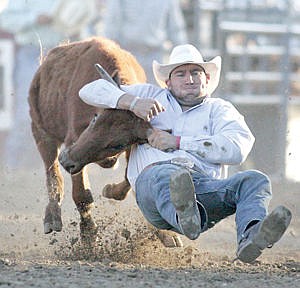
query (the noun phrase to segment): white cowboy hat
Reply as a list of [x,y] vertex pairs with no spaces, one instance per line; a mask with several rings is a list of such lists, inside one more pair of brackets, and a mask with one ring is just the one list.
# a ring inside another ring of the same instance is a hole
[[205,72],[210,75],[210,79],[208,83],[208,95],[212,94],[217,87],[219,82],[220,77],[221,65],[221,58],[222,57],[218,56],[208,62],[205,62],[201,54],[196,47],[190,44],[183,45],[179,45],[173,48],[169,58],[169,64],[161,64],[154,60],[153,63],[153,72],[156,80],[159,85],[164,88],[167,87],[166,82],[169,78],[170,74],[175,68],[184,64],[190,64],[188,63],[196,64],[204,68]]

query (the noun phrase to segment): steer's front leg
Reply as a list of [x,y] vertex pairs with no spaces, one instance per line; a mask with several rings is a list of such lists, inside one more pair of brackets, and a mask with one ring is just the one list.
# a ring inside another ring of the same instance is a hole
[[78,210],[80,214],[81,219],[80,224],[80,228],[81,240],[86,244],[94,244],[97,238],[97,226],[93,219],[91,214],[91,210],[94,206],[94,202],[92,194],[90,188],[88,177],[85,166],[81,172],[75,175],[72,175],[72,196]]
[[61,174],[58,159],[58,155],[60,144],[56,139],[49,135],[38,125],[37,126],[33,120],[32,125],[32,132],[39,151],[41,156],[44,163],[46,174],[46,182],[49,202],[46,208],[44,222],[44,233],[46,234],[50,233],[54,231],[58,232],[62,230],[61,207],[61,203],[63,198],[64,192],[64,187],[63,178]]
[[[104,187],[102,191],[102,195],[107,198],[117,200],[124,200],[126,197],[131,188],[127,178],[127,172],[128,164],[130,153],[130,149],[127,149],[125,152],[126,165],[125,174],[125,179],[121,182],[117,184],[113,183],[114,184],[108,184]],[[118,155],[117,157],[114,159],[117,159]]]
[[106,184],[102,191],[102,195],[107,198],[117,200],[124,200],[126,197],[131,187],[127,179],[126,179],[121,182],[117,184],[113,183],[113,184]]

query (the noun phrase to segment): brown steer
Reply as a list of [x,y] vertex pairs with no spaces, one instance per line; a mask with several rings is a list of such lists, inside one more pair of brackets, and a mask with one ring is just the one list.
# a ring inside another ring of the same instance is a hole
[[[129,84],[146,82],[145,72],[132,55],[119,47],[116,43],[104,38],[92,38],[87,40],[60,46],[51,50],[36,73],[31,84],[29,99],[30,113],[32,120],[32,132],[45,166],[49,201],[46,209],[44,221],[44,232],[61,231],[62,227],[61,210],[61,202],[63,198],[63,179],[59,167],[58,157],[60,148],[63,143],[65,148],[60,155],[60,160],[65,169],[72,174],[72,196],[81,217],[80,230],[82,239],[92,241],[96,238],[97,227],[91,216],[91,208],[94,201],[90,188],[85,165],[94,161],[104,168],[113,167],[119,155],[125,151],[128,160],[130,146],[135,143],[144,143],[151,128],[150,124],[135,116],[132,112],[112,109],[101,109],[87,105],[77,96],[81,87],[89,82],[98,79],[99,75],[94,66],[98,62],[110,75],[114,75],[117,84]],[[103,196],[119,200],[124,199],[131,188],[126,178],[119,184],[109,184],[104,187]],[[163,231],[156,231],[165,246],[182,246],[179,237]]]
[[[139,119],[130,112],[111,110],[104,111],[83,103],[78,96],[78,90],[84,85],[100,77],[94,67],[95,63],[100,63],[110,75],[115,74],[119,84],[128,84],[145,82],[146,78],[144,71],[131,54],[121,48],[115,43],[109,40],[101,38],[93,38],[85,41],[77,42],[57,47],[51,50],[37,71],[31,84],[29,97],[30,113],[32,121],[32,132],[45,166],[49,201],[46,209],[44,221],[44,232],[61,231],[62,227],[61,212],[61,203],[63,196],[63,179],[59,168],[58,155],[62,143],[68,149],[80,136],[86,128],[93,129],[104,117],[107,121],[102,130],[102,141],[98,142],[99,151],[103,151],[97,160],[99,165],[106,168],[114,165],[120,153],[129,149],[131,144],[146,139],[146,135],[135,135],[139,131],[146,131],[146,129],[138,129],[137,125],[143,125],[149,129],[149,124]],[[97,228],[91,216],[90,210],[94,201],[90,190],[86,173],[83,165],[72,177],[72,196],[81,217],[80,229],[82,237],[96,235]],[[122,183],[108,187],[111,197],[124,198],[130,187],[126,178]],[[127,121],[129,116],[133,121]],[[85,156],[89,156],[90,151]]]

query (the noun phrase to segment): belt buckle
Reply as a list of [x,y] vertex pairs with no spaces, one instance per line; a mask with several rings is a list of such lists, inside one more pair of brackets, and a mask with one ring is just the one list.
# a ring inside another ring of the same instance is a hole
[[192,169],[194,166],[194,162],[192,160],[185,158],[174,158],[170,160],[171,164],[173,164],[184,167]]

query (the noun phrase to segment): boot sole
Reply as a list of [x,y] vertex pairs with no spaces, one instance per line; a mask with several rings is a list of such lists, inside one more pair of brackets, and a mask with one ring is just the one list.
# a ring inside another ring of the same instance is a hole
[[238,253],[238,259],[244,262],[249,263],[253,262],[256,258],[260,256],[262,252],[262,250],[270,246],[279,241],[283,234],[284,234],[290,223],[292,215],[290,210],[283,206],[279,206],[271,212],[263,221],[257,234],[253,237],[252,241],[249,241]]
[[187,237],[192,240],[196,239],[199,235],[201,231],[201,219],[196,200],[195,195],[195,190],[193,182],[189,172],[184,169],[180,169],[171,174],[170,185],[170,197],[172,202],[175,207],[177,213],[179,224],[182,229],[183,234]]

